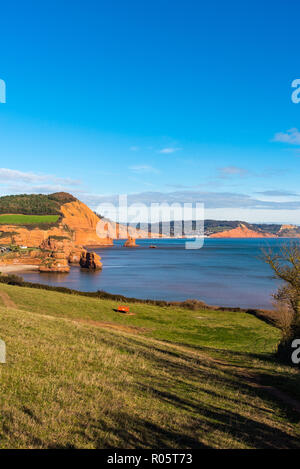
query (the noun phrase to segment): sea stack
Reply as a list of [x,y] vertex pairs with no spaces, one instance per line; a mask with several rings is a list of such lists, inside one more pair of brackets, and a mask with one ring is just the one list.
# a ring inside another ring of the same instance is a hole
[[129,236],[127,240],[124,244],[124,247],[137,247],[136,241],[135,238],[134,238],[130,236]]
[[48,272],[67,273],[71,270],[70,269],[69,264],[64,252],[53,251],[44,259],[39,267],[39,272],[50,273]]
[[101,270],[102,268],[102,264],[100,261],[101,257],[95,253],[93,252],[83,252],[81,256],[80,263],[81,268],[92,270]]

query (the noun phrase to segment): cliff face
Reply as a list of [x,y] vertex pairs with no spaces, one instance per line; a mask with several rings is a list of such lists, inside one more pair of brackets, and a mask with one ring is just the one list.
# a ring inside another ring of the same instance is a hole
[[300,227],[296,225],[282,225],[279,231],[278,230],[278,235],[281,237],[300,237]]
[[[97,230],[100,236],[108,235],[111,239],[127,239],[128,237],[132,237],[136,239],[146,238],[150,237],[149,236],[148,232],[144,230],[139,230],[132,227],[106,220],[100,220]],[[161,236],[157,233],[152,233],[152,237],[158,238]]]
[[239,224],[241,225],[233,229],[224,231],[210,235],[209,237],[212,238],[269,238],[276,237],[276,235],[273,235],[269,233],[266,233],[252,230],[247,227],[243,224]]
[[147,238],[149,234],[145,231],[139,230],[112,222],[104,219],[100,219],[97,215],[84,204],[78,200],[77,201],[65,204],[60,208],[63,216],[62,225],[66,225],[72,232],[73,240],[76,244],[85,245],[91,245],[96,246],[109,245],[113,245],[113,239],[127,239],[128,237],[141,238]]
[[113,241],[109,234],[108,230],[102,229],[102,222],[98,216],[84,204],[78,200],[62,205],[61,209],[62,217],[61,224],[63,228],[70,232],[71,239],[78,245],[93,245],[95,246],[112,245]]
[[[13,225],[0,225],[0,245],[10,244],[19,246],[19,249],[14,249],[1,256],[0,264],[26,264],[39,265],[40,272],[70,272],[69,264],[79,264],[83,267],[91,269],[102,269],[100,257],[94,253],[89,253],[84,249],[83,245],[92,245],[96,246],[111,245],[113,242],[106,227],[101,231],[102,223],[98,216],[93,213],[87,206],[69,194],[60,193],[51,195],[49,198],[25,196],[19,201],[18,197],[12,196],[13,207],[15,211],[28,209],[34,213],[49,209],[47,204],[50,200],[52,204],[49,210],[56,210],[61,215],[56,225],[42,225],[38,227],[32,224],[27,226]],[[38,248],[33,250],[21,247]],[[5,206],[1,208],[5,211]]]
[[[12,225],[0,225],[0,244],[6,245],[11,244],[23,245],[29,247],[38,247],[50,237],[55,237],[66,238],[78,246],[108,246],[113,244],[113,239],[119,238],[126,239],[130,236],[136,238],[148,238],[147,232],[111,222],[109,220],[101,219],[86,205],[69,194],[60,193],[49,196],[55,199],[60,216],[59,222],[55,225],[43,228],[43,227]],[[20,214],[22,211],[22,207],[20,207]]]
[[0,229],[1,235],[0,244],[12,244],[23,245],[29,247],[39,247],[42,243],[47,242],[49,237],[64,238],[79,246],[88,245],[102,246],[114,244],[107,231],[99,232],[101,237],[98,236],[96,228],[100,218],[91,211],[86,205],[76,199],[75,201],[67,203],[61,206],[61,218],[57,226],[50,227],[46,229],[14,225],[0,225]]
[[69,237],[69,233],[63,230],[59,227],[54,227],[50,229],[46,229],[32,228],[21,227],[17,225],[0,225],[0,232],[2,232],[0,243],[2,245],[15,244],[20,245],[24,245],[30,247],[37,247],[50,236],[60,236]]
[[42,254],[40,250],[37,250],[39,249],[28,252],[17,252],[10,253],[4,256],[1,256],[0,265],[0,271],[1,269],[1,265],[33,265],[38,266],[40,265],[42,260],[45,256],[45,254]]

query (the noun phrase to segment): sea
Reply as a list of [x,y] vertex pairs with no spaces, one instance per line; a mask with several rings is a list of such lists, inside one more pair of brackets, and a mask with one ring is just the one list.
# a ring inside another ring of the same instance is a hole
[[[263,261],[264,252],[270,250],[277,252],[284,245],[292,241],[287,239],[219,239],[205,238],[203,247],[199,249],[186,249],[186,239],[145,239],[137,240],[137,248],[125,248],[123,240],[115,241],[114,246],[94,250],[102,257],[103,270],[95,272],[85,271],[76,266],[72,267],[69,274],[63,274],[30,272],[22,273],[23,278],[28,281],[58,286],[62,286],[83,291],[95,291],[100,290],[135,298],[174,301],[182,301],[188,299],[199,299],[210,305],[246,308],[272,308],[272,295],[281,283],[273,277],[272,269]],[[155,245],[155,250],[149,247]]]

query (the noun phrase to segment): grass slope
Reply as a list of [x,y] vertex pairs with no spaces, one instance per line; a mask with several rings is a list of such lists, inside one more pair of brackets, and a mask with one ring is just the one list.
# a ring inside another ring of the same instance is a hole
[[285,405],[262,388],[252,385],[260,380],[264,385],[276,385],[296,396],[299,391],[299,372],[277,365],[271,358],[270,353],[276,345],[280,334],[276,329],[245,313],[210,311],[194,311],[140,304],[130,305],[133,316],[124,316],[112,310],[117,306],[115,302],[0,284],[0,291],[14,303],[10,307],[0,306],[0,338],[6,341],[8,356],[7,364],[0,366],[1,393],[0,448],[166,448],[270,448],[274,447],[291,448],[300,447],[299,418]]
[[0,224],[11,225],[36,225],[56,223],[59,219],[59,215],[32,215],[12,214],[8,214],[4,215],[0,215]]

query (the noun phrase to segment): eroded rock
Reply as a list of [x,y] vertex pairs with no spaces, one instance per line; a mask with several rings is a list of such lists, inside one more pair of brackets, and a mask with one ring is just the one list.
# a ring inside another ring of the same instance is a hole
[[124,244],[124,247],[135,247],[137,246],[135,238],[134,238],[130,236],[129,236],[127,240]]
[[42,262],[39,267],[39,271],[42,272],[53,272],[68,273],[70,270],[69,264],[64,252],[62,252],[52,251],[49,255],[42,260]]
[[86,252],[86,251],[81,254],[80,265],[82,268],[92,270],[101,270],[102,268],[102,264],[100,260],[101,258],[100,256],[93,252]]

